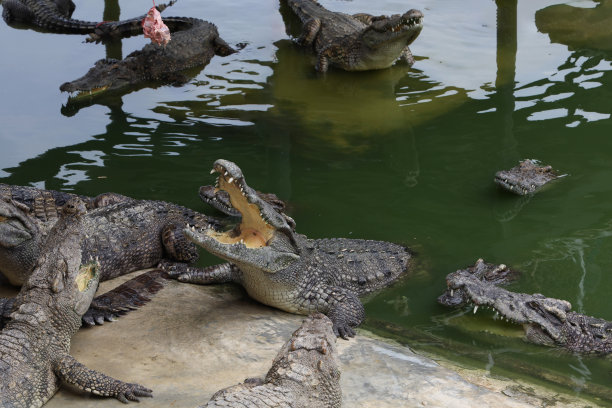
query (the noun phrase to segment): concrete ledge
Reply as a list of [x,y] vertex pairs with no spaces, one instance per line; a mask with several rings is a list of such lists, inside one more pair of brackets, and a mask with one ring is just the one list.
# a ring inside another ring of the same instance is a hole
[[[154,399],[143,398],[137,407],[193,407],[206,402],[217,390],[238,383],[249,377],[264,376],[281,346],[300,325],[303,317],[289,314],[261,305],[249,299],[241,289],[229,285],[199,286],[170,281],[152,302],[114,322],[98,327],[79,330],[73,340],[71,352],[76,359],[90,368],[122,380],[139,383],[154,390]],[[544,389],[536,391],[543,398],[505,395],[500,390],[512,389],[498,380],[494,388],[474,385],[456,372],[428,358],[413,353],[410,349],[374,336],[360,329],[356,338],[349,341],[339,340],[344,407],[494,407],[573,406],[566,398],[556,406]],[[123,406],[119,401],[82,394],[63,386],[46,406],[52,408]],[[108,290],[135,274],[102,285],[102,290]],[[593,405],[575,400],[578,406]],[[472,380],[480,376],[471,372]],[[482,377],[475,382],[487,383]]]

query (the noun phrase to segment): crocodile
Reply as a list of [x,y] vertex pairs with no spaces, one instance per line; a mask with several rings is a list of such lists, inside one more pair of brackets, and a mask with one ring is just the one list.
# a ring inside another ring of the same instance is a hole
[[242,383],[219,391],[212,396],[211,401],[199,408],[230,407],[267,408],[272,407],[311,408],[339,408],[342,402],[339,363],[331,321],[324,314],[316,313],[304,320],[301,326],[282,347],[273,362],[271,368],[264,379],[252,378],[246,380]]
[[[76,92],[77,96],[94,95],[103,92],[115,92],[119,93],[142,86],[151,81],[170,83],[182,83],[186,81],[182,72],[188,69],[207,65],[214,55],[227,56],[237,51],[220,38],[215,25],[201,19],[182,17],[165,17],[164,22],[169,28],[172,34],[172,40],[165,47],[150,43],[121,60],[109,58],[99,60],[83,77],[61,85],[60,90],[66,92]],[[139,26],[134,30],[142,30]]]
[[350,15],[328,10],[314,0],[286,0],[289,7],[303,24],[301,35],[296,39],[299,44],[313,49],[317,57],[316,70],[322,72],[327,71],[330,65],[349,71],[358,71],[388,68],[401,58],[411,67],[415,61],[408,46],[419,36],[423,26],[423,15],[421,11],[412,9],[403,14],[397,14],[389,16],[374,16],[364,13]]
[[81,242],[86,239],[84,222],[86,210],[83,202],[76,198],[66,202],[64,213],[49,233],[55,238],[46,242],[41,249],[39,258],[34,269],[18,295],[9,321],[0,332],[0,407],[29,408],[40,407],[53,396],[63,382],[97,395],[116,398],[123,402],[138,401],[138,397],[152,397],[152,391],[140,385],[123,382],[87,368],[69,354],[71,339],[80,326],[82,315],[86,312],[98,286],[101,266],[99,261],[84,254]]
[[218,189],[228,192],[232,206],[242,214],[240,222],[231,230],[224,232],[186,228],[184,232],[187,238],[230,263],[199,269],[159,264],[170,276],[180,281],[200,284],[234,282],[243,286],[251,297],[263,303],[289,312],[306,315],[317,311],[325,314],[332,320],[334,333],[344,339],[355,336],[354,328],[364,320],[365,315],[364,308],[359,298],[389,285],[406,274],[410,265],[411,255],[406,247],[382,241],[338,238],[332,239],[310,239],[295,231],[295,221],[285,214],[277,211],[272,205],[260,198],[252,188],[248,186],[240,168],[232,162],[220,159],[214,163],[213,171],[219,173],[217,180]]
[[498,171],[495,175],[494,182],[504,189],[518,195],[530,195],[538,191],[546,184],[563,176],[557,174],[550,166],[540,166],[538,160],[527,159],[522,161],[516,166],[508,170]]
[[[120,21],[102,21],[98,22],[78,20],[71,17],[75,9],[75,5],[72,0],[4,0],[2,4],[3,10],[2,16],[7,24],[21,24],[34,27],[47,32],[70,34],[91,34],[92,38],[98,41],[132,35],[140,24],[145,15]],[[160,12],[172,5],[174,1],[165,4],[161,4],[156,7]]]
[[489,276],[472,273],[479,268],[470,268],[456,271],[447,276],[447,292],[456,294],[461,293],[462,302],[446,303],[443,295],[437,300],[452,307],[469,304],[474,306],[474,313],[480,308],[490,308],[503,319],[523,326],[526,341],[537,344],[561,348],[571,352],[579,353],[608,354],[612,353],[612,322],[572,311],[572,304],[565,300],[550,298],[540,294],[530,294],[511,292],[497,285],[501,283],[508,283],[506,275],[507,268],[503,265],[496,266],[488,264]]
[[[96,256],[103,260],[100,272],[100,280],[106,280],[141,269],[155,267],[163,258],[169,262],[194,262],[198,257],[197,247],[185,239],[181,229],[187,224],[205,228],[220,226],[220,222],[205,215],[168,202],[147,200],[138,200],[112,193],[105,193],[93,198],[61,192],[30,187],[4,185],[0,184],[0,271],[12,284],[21,285],[33,270],[43,243],[51,236],[49,232],[57,221],[61,206],[71,199],[80,198],[90,210],[82,219],[81,224],[88,239],[82,242],[84,254]],[[147,300],[148,296],[160,289],[160,271],[151,271],[145,276],[125,283],[103,297],[95,299],[89,312],[84,315],[84,323],[90,325],[112,319],[117,315],[134,307]]]

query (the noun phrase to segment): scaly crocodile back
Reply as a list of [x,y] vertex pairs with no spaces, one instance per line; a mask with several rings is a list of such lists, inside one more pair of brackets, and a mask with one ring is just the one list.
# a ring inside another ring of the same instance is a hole
[[[162,235],[168,225],[176,225],[180,231],[187,223],[201,228],[207,224],[207,217],[183,207],[162,201],[134,200],[110,205],[93,210],[83,216],[83,227],[88,239],[83,242],[83,253],[87,256],[99,257],[101,264],[100,277],[102,281],[110,279],[132,271],[156,266],[166,254],[162,240]],[[193,258],[188,261],[197,260],[197,252],[194,244],[189,244],[193,251]]]
[[411,256],[408,250],[400,245],[384,241],[338,238],[308,240],[306,253],[302,255],[303,263],[301,267],[308,271],[302,274],[300,280],[306,283],[312,280],[328,281],[330,286],[338,286],[348,289],[358,295],[362,296],[390,285],[407,271]]
[[310,0],[286,0],[289,6],[302,22],[305,22],[312,18],[325,18],[335,14],[322,6],[316,1]]
[[315,1],[311,0],[287,0],[290,7],[300,20],[304,23],[311,19],[315,18],[321,20],[321,28],[314,44],[317,51],[329,45],[335,39],[339,39],[346,36],[356,36],[367,27],[364,23],[347,14],[328,10]]

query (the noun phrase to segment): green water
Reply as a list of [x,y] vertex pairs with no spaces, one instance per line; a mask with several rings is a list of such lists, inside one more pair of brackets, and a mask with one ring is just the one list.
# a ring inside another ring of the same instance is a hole
[[[474,263],[478,257],[519,268],[524,274],[511,289],[566,299],[580,312],[612,320],[611,290],[612,210],[611,120],[612,104],[612,52],[605,49],[612,39],[605,22],[612,18],[611,3],[572,2],[570,6],[551,7],[556,1],[415,1],[409,5],[425,12],[425,28],[411,48],[418,60],[412,69],[399,65],[377,72],[315,74],[312,56],[291,43],[277,2],[242,1],[237,2],[182,0],[164,14],[198,16],[217,23],[222,37],[230,43],[248,42],[243,51],[226,58],[217,57],[183,87],[164,86],[75,104],[57,90],[62,82],[82,76],[97,59],[131,52],[147,43],[143,38],[132,38],[112,47],[83,43],[83,37],[42,33],[0,25],[2,94],[0,105],[0,182],[65,190],[92,195],[111,190],[135,197],[168,200],[207,211],[196,196],[197,187],[214,181],[208,173],[214,159],[225,158],[240,164],[251,186],[276,193],[288,202],[299,231],[311,237],[348,237],[378,239],[404,243],[416,251],[419,266],[411,278],[367,301],[368,327],[399,339],[413,347],[502,374],[539,379],[583,396],[596,396],[602,405],[612,402],[610,359],[575,356],[524,343],[513,328],[494,323],[484,312],[475,316],[440,307],[434,300],[445,289],[445,274]],[[492,182],[493,173],[526,158],[538,159],[569,175],[528,201],[502,192]],[[406,11],[406,4],[390,0],[378,2],[326,0],[321,3],[334,10],[379,14]],[[78,2],[75,18],[100,20],[104,3]],[[121,2],[121,18],[145,13],[149,2]],[[117,15],[118,8],[107,2],[106,15]],[[204,254],[202,265],[217,262]]]

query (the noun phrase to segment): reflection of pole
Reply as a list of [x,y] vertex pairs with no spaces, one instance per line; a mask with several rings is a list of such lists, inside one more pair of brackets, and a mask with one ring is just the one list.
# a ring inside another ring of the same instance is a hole
[[[120,17],[120,8],[118,0],[105,0],[105,5],[103,13],[103,21],[118,21]],[[106,57],[109,58],[122,59],[122,43],[120,39],[118,40],[111,40],[105,42],[106,52]]]
[[[517,0],[496,0],[497,10],[497,51],[496,60],[497,64],[496,89],[495,99],[497,112],[501,126],[501,164],[506,165],[515,165],[520,159],[513,131],[514,94],[516,66],[517,40]],[[505,224],[514,218],[525,204],[529,201],[530,196],[517,200],[513,200],[511,208],[500,211],[497,217],[500,222],[505,235]]]
[[[501,117],[503,125],[503,150],[504,154],[517,155],[516,146],[516,141],[513,135],[514,90],[516,67],[517,39],[517,0],[496,0],[497,10],[497,55],[496,60],[497,64],[496,89],[497,110]],[[518,160],[518,157],[514,157],[513,161]]]

